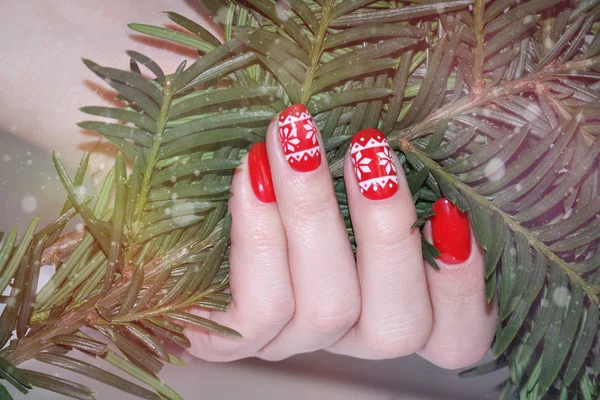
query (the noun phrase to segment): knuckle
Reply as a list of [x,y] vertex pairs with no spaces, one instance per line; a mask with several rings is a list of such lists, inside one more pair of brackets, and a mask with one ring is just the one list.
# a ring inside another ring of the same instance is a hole
[[281,246],[281,240],[277,235],[273,235],[273,231],[275,223],[274,218],[263,213],[256,214],[253,210],[249,210],[244,217],[245,221],[242,223],[235,219],[236,215],[233,216],[232,232],[231,236],[232,244],[245,243],[256,247],[260,247],[268,250],[272,248]]
[[246,232],[242,237],[245,242],[251,245],[255,249],[258,254],[269,254],[270,251],[277,250],[281,249],[281,244],[277,236],[272,234],[274,232],[266,227],[257,227],[251,231],[253,232]]
[[312,192],[310,195],[303,196],[296,199],[291,211],[294,217],[300,221],[306,221],[306,217],[312,217],[319,220],[323,217],[327,217],[332,215],[332,213],[339,213],[339,206],[334,196],[327,191],[315,195]]
[[295,312],[295,303],[293,298],[265,298],[259,303],[257,308],[252,313],[253,324],[260,326],[286,325],[291,320]]
[[378,236],[377,240],[380,246],[384,249],[395,249],[394,254],[408,254],[416,250],[420,252],[420,235],[418,230],[414,229],[404,232],[399,231],[397,226],[393,222],[395,221],[388,221],[379,228],[377,232]]
[[389,359],[407,356],[417,352],[425,346],[431,333],[431,322],[425,320],[417,323],[412,322],[408,324],[404,324],[393,327],[388,326],[384,327],[373,327],[364,332],[365,339],[368,350],[377,358],[384,359]]
[[360,305],[355,301],[338,301],[332,305],[325,306],[321,305],[317,306],[308,317],[308,323],[313,330],[324,333],[331,333],[346,332],[355,325],[359,317],[360,311]]
[[259,352],[256,355],[259,359],[270,362],[278,362],[283,361],[288,358],[292,356],[292,354],[273,353],[265,350],[264,349]]
[[423,350],[423,353],[429,361],[441,368],[452,370],[470,366],[482,360],[488,352],[492,341],[491,336],[489,340],[479,335],[473,337],[469,335],[463,335],[457,336],[452,334],[441,336],[434,334]]
[[482,360],[485,356],[487,354],[488,348],[483,348],[479,349],[471,349],[463,351],[448,351],[436,354],[430,361],[437,366],[444,369],[454,370],[468,367]]
[[185,333],[192,345],[187,351],[195,357],[208,361],[231,361],[240,359],[246,357],[245,353],[249,343],[246,339],[242,340],[235,340],[224,338],[212,333],[186,329]]

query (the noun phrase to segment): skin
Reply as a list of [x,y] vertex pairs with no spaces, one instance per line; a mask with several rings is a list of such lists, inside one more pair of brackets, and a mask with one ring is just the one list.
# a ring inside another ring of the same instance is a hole
[[[368,200],[360,194],[348,155],[344,166],[349,205],[358,247],[356,260],[352,254],[343,220],[338,211],[330,175],[325,163],[310,173],[299,173],[290,168],[282,151],[274,118],[267,132],[266,142],[277,202],[266,204],[257,199],[251,187],[246,158],[235,173],[229,206],[233,216],[230,259],[232,304],[228,312],[219,314],[196,308],[194,312],[244,333],[244,340],[231,340],[192,327],[185,331],[192,343],[190,352],[197,357],[213,361],[228,361],[249,357],[278,360],[297,354],[323,349],[336,353],[369,359],[384,359],[405,356],[416,352],[438,366],[451,369],[465,367],[480,360],[490,346],[496,327],[497,309],[485,301],[482,252],[472,236],[472,253],[465,262],[453,265],[440,264],[441,271],[435,271],[423,261],[418,230],[411,229],[416,213],[402,168],[397,168],[401,187],[392,198],[379,201]],[[86,117],[76,109],[85,105],[110,105],[114,96],[83,65],[79,57],[86,56],[103,65],[127,69],[129,60],[124,51],[132,48],[158,61],[166,72],[171,73],[183,58],[193,59],[193,53],[161,42],[143,39],[126,28],[128,21],[158,25],[169,24],[160,11],[168,9],[193,18],[214,31],[195,1],[146,0],[143,7],[133,0],[105,1],[87,0],[57,2],[31,1],[0,4],[0,13],[12,16],[0,24],[0,37],[5,38],[0,55],[3,93],[0,97],[0,131],[14,133],[47,150],[57,150],[68,163],[76,164],[84,151],[95,150],[91,159],[91,172],[99,180],[112,161],[115,152],[95,135],[81,130],[74,124]],[[431,227],[427,224],[424,235],[431,241]]]

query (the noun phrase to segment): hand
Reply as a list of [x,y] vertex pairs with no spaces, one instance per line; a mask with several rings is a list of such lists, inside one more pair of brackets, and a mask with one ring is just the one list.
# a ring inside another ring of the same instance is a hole
[[237,330],[244,335],[244,340],[233,340],[192,328],[185,330],[192,344],[190,353],[206,360],[227,361],[254,356],[269,360],[280,360],[293,355],[322,349],[365,359],[395,358],[415,353],[444,368],[461,368],[479,361],[488,350],[495,332],[497,313],[495,306],[486,303],[482,252],[470,231],[468,219],[449,202],[442,200],[434,206],[437,214],[425,228],[425,236],[442,251],[438,272],[422,260],[420,231],[411,228],[416,219],[416,212],[402,167],[380,132],[370,128],[355,134],[344,164],[346,190],[357,246],[355,261],[346,228],[338,206],[320,135],[305,107],[297,105],[284,110],[269,126],[265,142],[254,145],[235,174],[229,206],[233,216],[230,262],[231,307],[225,314],[198,309],[193,312]]

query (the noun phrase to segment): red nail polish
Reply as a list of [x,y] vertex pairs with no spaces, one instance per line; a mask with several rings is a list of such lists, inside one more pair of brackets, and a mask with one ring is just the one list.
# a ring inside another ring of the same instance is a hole
[[315,124],[312,117],[304,105],[297,104],[287,108],[280,113],[278,124],[281,141],[284,153],[289,164],[294,170],[301,172],[307,172],[312,171],[319,167],[321,160],[321,152]]
[[362,194],[369,199],[374,200],[379,200],[386,199],[394,195],[398,189],[398,178],[395,165],[394,165],[389,145],[383,133],[378,130],[372,128],[368,128],[360,131],[355,134],[351,142],[351,158],[357,180]]
[[463,262],[469,258],[471,251],[471,240],[469,219],[466,214],[462,212],[453,204],[449,200],[442,198],[435,203],[433,207],[435,214],[431,219],[434,246],[441,252],[439,259],[446,264],[455,264]]
[[268,158],[265,143],[263,142],[258,142],[252,146],[248,154],[248,164],[251,184],[256,196],[261,202],[268,203],[274,202],[276,201]]

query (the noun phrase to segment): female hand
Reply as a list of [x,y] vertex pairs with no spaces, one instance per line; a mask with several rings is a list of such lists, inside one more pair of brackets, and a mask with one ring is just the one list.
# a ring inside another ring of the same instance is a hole
[[[374,200],[361,193],[349,153],[346,158],[345,175],[349,204],[358,248],[356,261],[352,254],[343,220],[339,212],[318,131],[315,136],[320,150],[312,163],[300,162],[291,167],[285,155],[298,145],[312,148],[312,137],[306,139],[307,127],[293,123],[303,135],[287,138],[283,149],[277,119],[269,127],[265,144],[256,144],[235,175],[230,206],[233,216],[230,278],[233,301],[228,313],[196,311],[243,333],[245,340],[232,340],[190,328],[187,333],[193,344],[190,352],[204,359],[224,361],[253,356],[274,360],[319,349],[365,358],[391,358],[417,352],[442,367],[461,367],[477,361],[487,351],[495,329],[496,310],[485,303],[482,255],[465,222],[454,227],[463,232],[463,253],[454,264],[441,260],[439,273],[423,263],[418,230],[411,230],[416,214],[403,172],[392,153],[399,186],[386,189],[389,198]],[[5,67],[0,73],[6,95],[0,98],[0,129],[16,133],[49,150],[61,151],[65,159],[76,166],[82,151],[94,148],[99,139],[75,129],[75,123],[83,117],[76,109],[88,104],[110,105],[115,93],[107,92],[104,100],[93,83],[80,84],[91,76],[79,58],[93,53],[95,62],[125,67],[130,60],[122,50],[133,49],[160,61],[165,70],[173,72],[183,56],[163,47],[165,43],[130,39],[126,22],[137,21],[160,26],[164,0],[147,0],[141,9],[134,0],[120,1],[114,4],[92,0],[52,2],[35,1],[38,12],[31,14],[31,2],[10,2],[10,18],[0,25],[2,37],[10,38],[25,19],[30,29],[16,41],[5,41],[0,60]],[[361,151],[376,164],[366,163],[365,156],[358,161],[361,180],[390,166],[383,146],[377,146],[385,155],[382,161],[373,148]],[[110,163],[108,150],[93,152],[89,167],[94,174]],[[446,257],[460,250],[442,231],[435,241],[439,248],[445,246]],[[194,2],[174,2],[169,8],[184,15],[195,15]],[[16,103],[12,94],[24,92],[30,94]],[[438,229],[451,228],[439,214]],[[44,69],[35,62],[22,62],[33,58],[43,60]],[[284,117],[300,109],[296,106],[281,113]],[[426,237],[432,241],[431,226],[425,226]],[[85,14],[85,26],[75,23]],[[54,57],[58,47],[62,56]],[[37,118],[30,118],[33,109]]]
[[192,344],[190,352],[197,357],[212,361],[227,361],[254,356],[268,360],[280,360],[293,355],[322,349],[365,359],[394,358],[416,353],[443,368],[461,368],[479,361],[487,352],[495,333],[497,310],[485,300],[483,256],[470,230],[468,219],[449,202],[442,200],[434,207],[436,215],[425,228],[425,236],[442,251],[437,272],[422,260],[420,231],[411,227],[416,219],[416,211],[401,165],[382,134],[372,128],[356,133],[344,162],[345,181],[357,248],[355,259],[336,199],[319,132],[304,106],[296,105],[283,111],[269,126],[265,142],[254,145],[235,174],[229,206],[233,216],[230,261],[230,281],[232,304],[226,313],[195,309],[196,313],[237,330],[244,336],[243,340],[230,339],[189,327],[185,332]]

